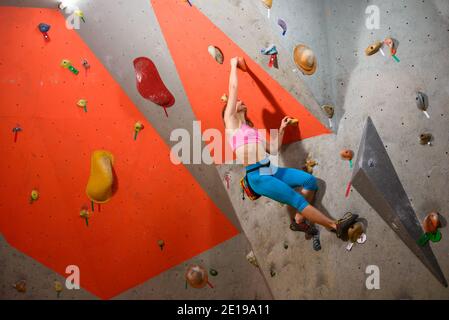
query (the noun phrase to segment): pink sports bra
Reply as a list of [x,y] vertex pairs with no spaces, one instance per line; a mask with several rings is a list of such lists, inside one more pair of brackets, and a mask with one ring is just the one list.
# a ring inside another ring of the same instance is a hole
[[235,132],[231,138],[230,142],[231,148],[234,151],[238,148],[243,145],[249,144],[253,144],[258,143],[264,141],[264,138],[260,135],[259,134],[257,130],[251,127],[246,124],[242,124],[242,126]]

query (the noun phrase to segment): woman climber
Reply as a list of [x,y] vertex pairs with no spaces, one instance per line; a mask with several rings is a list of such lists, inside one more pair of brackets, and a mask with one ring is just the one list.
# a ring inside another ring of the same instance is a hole
[[[329,218],[310,204],[313,200],[318,187],[314,176],[297,169],[276,167],[269,162],[268,154],[277,154],[282,143],[285,129],[293,119],[287,116],[282,119],[277,137],[271,137],[272,142],[278,140],[275,149],[272,144],[265,143],[264,139],[253,126],[252,122],[247,118],[247,106],[237,97],[238,89],[238,68],[245,72],[247,68],[244,58],[235,57],[230,60],[231,66],[229,85],[229,93],[226,105],[222,115],[225,125],[228,140],[238,160],[242,162],[246,168],[246,175],[244,179],[248,187],[253,193],[270,198],[281,203],[287,204],[296,209],[295,217],[290,226],[290,230],[305,232],[312,236],[317,233],[316,228],[310,226],[305,220],[319,224],[336,233],[337,237],[341,238],[358,218],[356,214],[347,213],[343,218],[336,221]],[[294,189],[299,187],[303,189],[298,193]]]

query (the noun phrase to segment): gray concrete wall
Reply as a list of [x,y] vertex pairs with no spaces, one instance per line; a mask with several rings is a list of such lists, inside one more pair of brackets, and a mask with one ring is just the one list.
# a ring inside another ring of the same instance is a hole
[[[449,143],[448,121],[449,113],[449,6],[446,0],[370,1],[347,0],[341,1],[274,1],[270,20],[258,0],[193,0],[195,5],[313,113],[325,122],[319,105],[331,102],[336,105],[337,134],[318,137],[284,147],[281,161],[285,166],[302,167],[306,154],[311,152],[319,164],[314,171],[320,181],[318,208],[336,218],[351,210],[368,220],[368,241],[349,252],[345,250],[346,243],[336,239],[334,235],[322,230],[322,251],[314,252],[310,241],[305,241],[303,235],[288,230],[290,220],[288,208],[267,199],[260,199],[256,202],[242,201],[237,183],[244,169],[230,166],[189,166],[189,169],[223,211],[234,221],[238,220],[258,259],[263,274],[275,298],[302,299],[332,298],[397,299],[449,298],[449,291],[441,286],[384,222],[354,190],[348,200],[343,195],[351,174],[347,163],[340,160],[338,152],[343,148],[357,150],[366,116],[371,116],[385,144],[390,157],[420,219],[429,211],[438,210],[448,219]],[[116,1],[97,0],[83,4],[82,8],[89,22],[79,32],[84,39],[167,143],[170,131],[178,127],[190,128],[194,117],[148,0]],[[170,117],[170,121],[159,121],[163,111],[140,98],[134,87],[133,57],[150,54],[183,109]],[[308,77],[295,73],[291,55],[292,48],[299,42],[307,43],[318,55],[319,69],[315,75]],[[375,40],[381,40],[390,35],[400,41],[398,56],[402,61],[398,63],[379,54],[369,57],[364,56],[364,49]],[[230,246],[241,253],[229,258],[221,254],[217,261],[226,266],[241,265],[244,275],[259,277],[244,260],[245,244],[243,240]],[[443,229],[443,240],[432,247],[443,271],[449,278],[449,243],[446,238],[447,229]],[[165,297],[174,297],[163,293],[180,285],[174,280],[179,269],[175,268],[151,283]],[[365,26],[365,7],[371,4],[378,5],[381,11],[381,25],[379,30],[367,30]],[[268,69],[266,57],[260,55],[260,48],[274,42],[280,50],[279,70]],[[381,290],[365,289],[365,267],[376,264],[381,269]],[[428,94],[430,101],[430,120],[417,110],[414,101],[417,89]],[[420,146],[417,136],[423,131],[430,131],[436,137],[433,146]],[[127,293],[121,297],[153,297],[146,285]],[[235,297],[248,297],[263,289],[237,289],[239,284],[235,283]],[[285,19],[290,29],[283,38],[276,22],[278,17]],[[229,170],[234,183],[227,195],[222,177]],[[277,271],[273,278],[270,274],[271,270]],[[229,297],[228,292],[218,296]]]

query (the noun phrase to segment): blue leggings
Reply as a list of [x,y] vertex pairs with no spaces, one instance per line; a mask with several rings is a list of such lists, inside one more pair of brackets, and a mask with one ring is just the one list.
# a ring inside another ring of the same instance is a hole
[[[315,191],[318,190],[317,181],[314,176],[298,169],[290,168],[282,168],[271,165],[269,167],[263,168],[247,173],[247,175],[250,186],[254,192],[272,199],[281,203],[287,204],[295,208],[301,213],[309,204],[304,197],[304,196],[294,190],[294,188],[301,187],[305,190]],[[247,171],[258,167],[263,163],[259,162],[257,163],[246,167]]]

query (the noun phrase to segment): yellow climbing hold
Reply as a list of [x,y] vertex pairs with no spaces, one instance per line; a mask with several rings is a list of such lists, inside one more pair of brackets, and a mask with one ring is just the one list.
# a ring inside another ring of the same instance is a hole
[[86,193],[89,199],[94,202],[99,203],[104,203],[110,200],[111,196],[112,196],[113,176],[112,166],[114,161],[113,155],[110,152],[102,150],[98,150],[93,152],[91,159],[91,168],[89,180],[86,189]]
[[270,0],[262,0],[263,5],[268,9],[271,9],[272,5],[272,2],[274,1]]
[[39,199],[39,192],[36,190],[32,190],[31,194],[30,195],[30,203],[31,203]]
[[61,282],[57,281],[55,281],[54,284],[54,288],[57,293],[57,297],[59,298],[60,294],[63,290],[63,286]]

